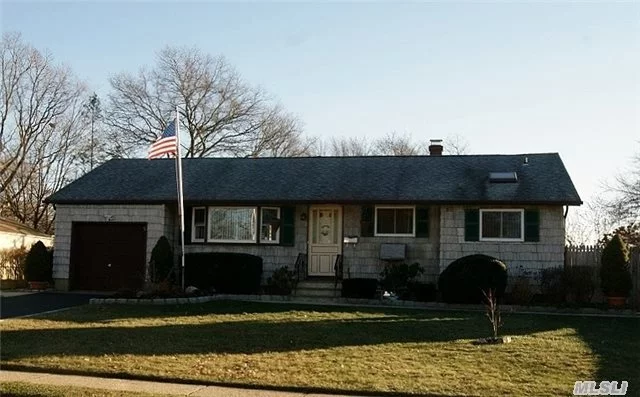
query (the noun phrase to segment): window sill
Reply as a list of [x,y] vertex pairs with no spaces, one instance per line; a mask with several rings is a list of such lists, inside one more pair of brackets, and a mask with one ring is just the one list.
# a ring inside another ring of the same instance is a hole
[[525,242],[525,240],[521,238],[481,238],[480,237],[479,242]]
[[255,242],[235,242],[213,241],[185,241],[185,245],[209,245],[213,246],[220,245],[232,245],[255,246],[281,246],[281,244],[275,242],[271,243],[263,242],[259,243]]

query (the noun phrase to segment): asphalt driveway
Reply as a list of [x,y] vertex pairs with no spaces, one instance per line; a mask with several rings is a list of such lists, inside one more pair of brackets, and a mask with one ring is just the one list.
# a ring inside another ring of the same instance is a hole
[[0,295],[0,319],[29,315],[81,305],[89,303],[89,299],[102,296],[98,294],[72,293],[48,292],[26,293],[2,292]]

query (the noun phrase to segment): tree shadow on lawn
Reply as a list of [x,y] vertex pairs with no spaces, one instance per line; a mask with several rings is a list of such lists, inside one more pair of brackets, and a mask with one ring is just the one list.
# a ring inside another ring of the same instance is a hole
[[551,331],[566,328],[574,329],[576,333],[588,346],[597,359],[597,370],[595,374],[595,379],[575,379],[580,380],[612,381],[616,380],[621,381],[626,379],[629,383],[629,391],[633,387],[634,392],[627,395],[640,395],[640,331],[640,318],[628,318],[577,316],[512,314],[505,317],[504,335],[524,335],[544,331]]
[[598,358],[598,363],[595,381],[628,381],[630,386],[626,394],[640,396],[640,318],[592,318],[581,318],[574,326],[578,334]]
[[[276,314],[298,311],[303,312],[332,313],[372,313],[395,316],[405,314],[415,315],[426,312],[421,309],[373,307],[341,306],[328,306],[309,304],[255,302],[247,301],[220,300],[200,304],[168,305],[87,305],[67,311],[37,317],[45,320],[54,321],[71,322],[80,324],[89,323],[109,323],[115,320],[132,318],[139,319],[148,319],[174,317],[218,315],[257,314],[267,313]],[[450,312],[437,312],[443,315]]]
[[417,316],[400,316],[391,318],[370,317],[350,319],[297,321],[267,321],[257,320],[191,324],[171,324],[156,326],[128,327],[124,326],[77,328],[7,330],[2,332],[1,349],[2,360],[61,355],[101,356],[107,354],[160,355],[203,354],[256,354],[270,352],[286,352],[350,346],[361,346],[394,343],[440,342],[484,336],[488,333],[470,324],[462,326],[458,324],[474,322],[478,318],[451,316],[444,318],[421,318]]
[[[110,321],[127,318],[154,318],[172,316],[203,316],[211,314],[228,314],[283,313],[295,311],[338,313],[366,313],[359,318],[311,319],[306,321],[292,315],[291,320],[276,315],[273,321],[253,319],[190,324],[171,324],[134,327],[104,326],[77,328],[8,330],[2,332],[1,346],[1,358],[3,362],[25,358],[59,355],[101,356],[107,354],[158,355],[202,354],[253,354],[269,352],[286,352],[352,346],[361,346],[393,343],[447,342],[462,339],[473,339],[489,336],[490,330],[488,321],[481,312],[435,312],[419,310],[274,304],[228,301],[190,307],[141,308],[136,306],[92,307],[46,316],[47,320],[90,322]],[[629,392],[632,396],[640,385],[640,319],[512,314],[504,314],[505,325],[500,334],[516,336],[567,328],[574,329],[597,357],[596,381],[607,380],[629,381]],[[489,350],[491,346],[478,347]]]

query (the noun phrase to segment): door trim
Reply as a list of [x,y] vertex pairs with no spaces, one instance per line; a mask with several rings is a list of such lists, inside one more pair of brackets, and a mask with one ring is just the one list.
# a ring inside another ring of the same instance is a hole
[[[344,218],[344,209],[342,205],[334,204],[324,204],[320,205],[310,205],[308,209],[307,236],[308,245],[307,254],[307,272],[308,276],[317,277],[334,277],[336,271],[332,270],[331,274],[319,273],[313,273],[311,269],[312,264],[313,244],[312,236],[313,220],[313,209],[338,209],[340,219],[338,220],[339,230],[337,238],[337,244],[335,244],[338,249],[337,255],[342,255],[343,250]],[[332,267],[335,262],[335,260],[333,260]]]

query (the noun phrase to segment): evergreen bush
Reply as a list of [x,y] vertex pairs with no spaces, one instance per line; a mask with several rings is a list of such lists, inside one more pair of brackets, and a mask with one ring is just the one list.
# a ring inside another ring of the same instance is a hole
[[150,263],[151,267],[151,274],[152,282],[157,283],[168,281],[175,281],[171,279],[174,269],[174,260],[173,251],[169,242],[165,236],[161,236],[152,250]]
[[25,259],[24,274],[26,280],[30,281],[47,282],[52,280],[52,257],[51,253],[41,241],[37,241],[31,248]]
[[443,301],[447,303],[482,303],[486,301],[483,291],[487,291],[492,290],[495,295],[496,299],[502,299],[507,283],[507,269],[505,264],[498,259],[485,255],[477,254],[460,258],[451,263],[439,276],[438,287]]
[[273,272],[272,276],[267,279],[267,293],[274,295],[290,295],[293,290],[295,282],[294,276],[294,272],[289,270],[287,266],[283,266]]
[[418,263],[414,263],[410,265],[403,263],[398,264],[394,263],[386,264],[380,275],[381,277],[380,284],[383,290],[395,293],[397,296],[402,297],[408,293],[409,286],[420,274],[424,273],[424,268]]
[[601,276],[601,284],[603,292],[606,296],[615,297],[627,297],[632,287],[632,281],[629,266],[629,252],[628,247],[619,234],[616,234],[605,246],[602,253],[600,274]]

